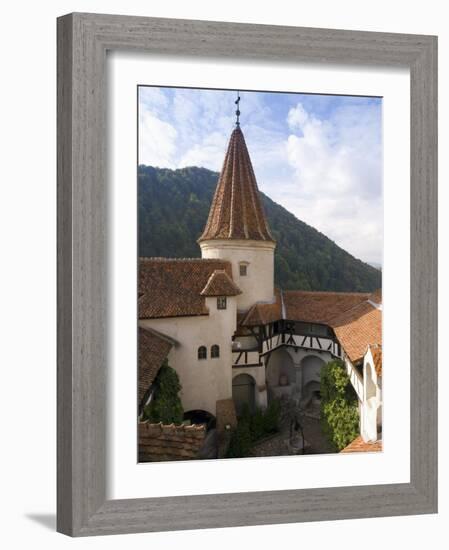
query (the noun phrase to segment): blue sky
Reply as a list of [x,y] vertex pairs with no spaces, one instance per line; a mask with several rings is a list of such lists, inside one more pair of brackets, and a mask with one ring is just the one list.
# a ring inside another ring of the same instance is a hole
[[[241,127],[244,134],[260,189],[299,218],[327,235],[340,246],[358,258],[371,263],[382,263],[383,208],[382,197],[382,106],[380,98],[256,92],[240,92]],[[183,89],[173,88],[139,87],[139,163],[160,167],[175,168],[196,165],[219,171],[222,165],[227,144],[235,122],[235,91]]]

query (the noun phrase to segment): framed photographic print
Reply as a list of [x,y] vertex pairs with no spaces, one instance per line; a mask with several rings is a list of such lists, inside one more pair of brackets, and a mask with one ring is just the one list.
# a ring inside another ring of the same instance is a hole
[[58,21],[58,530],[71,536],[280,523],[436,512],[437,503],[436,212],[436,37],[84,14],[71,14]]

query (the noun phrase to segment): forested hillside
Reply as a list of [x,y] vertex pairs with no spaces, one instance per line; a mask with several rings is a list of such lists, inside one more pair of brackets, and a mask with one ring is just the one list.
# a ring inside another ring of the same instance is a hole
[[[200,257],[200,249],[196,241],[204,228],[218,177],[217,173],[203,168],[193,167],[174,170],[140,166],[138,176],[139,250],[139,256],[192,257]],[[353,257],[320,232],[305,223],[261,193],[264,207],[272,233],[277,243],[275,255],[275,283],[283,289],[350,291],[371,291],[381,287],[381,271]]]

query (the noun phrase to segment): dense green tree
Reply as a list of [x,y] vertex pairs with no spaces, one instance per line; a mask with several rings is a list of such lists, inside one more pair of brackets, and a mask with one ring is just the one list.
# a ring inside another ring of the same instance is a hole
[[[175,170],[138,166],[138,226],[139,252],[140,256],[200,257],[200,250],[197,241],[205,225],[218,177],[217,173],[203,168],[191,167]],[[261,193],[263,203],[270,227],[277,243],[275,258],[275,283],[284,289],[342,291],[372,291],[381,287],[381,271],[353,257],[320,232],[305,223]]]
[[348,376],[343,362],[339,360],[334,360],[326,364],[321,370],[321,417],[322,427],[330,442],[334,445],[337,450],[341,450],[357,437],[359,430],[359,418],[357,397]]
[[166,359],[157,375],[154,383],[155,387],[154,396],[151,402],[144,409],[143,419],[151,422],[167,424],[175,423],[176,424],[181,424],[183,420],[183,409],[181,401],[178,394],[181,389],[181,386],[177,372],[169,366]]

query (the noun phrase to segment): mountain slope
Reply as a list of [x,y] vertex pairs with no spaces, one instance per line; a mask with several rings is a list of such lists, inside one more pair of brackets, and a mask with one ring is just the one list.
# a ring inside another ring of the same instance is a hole
[[[200,249],[196,241],[204,228],[218,177],[218,173],[202,168],[192,167],[175,170],[139,166],[138,179],[139,256],[200,257]],[[284,208],[261,193],[264,207],[272,233],[277,243],[275,258],[275,283],[285,289],[343,291],[371,291],[381,287],[381,272],[347,253],[319,231],[299,220]]]

